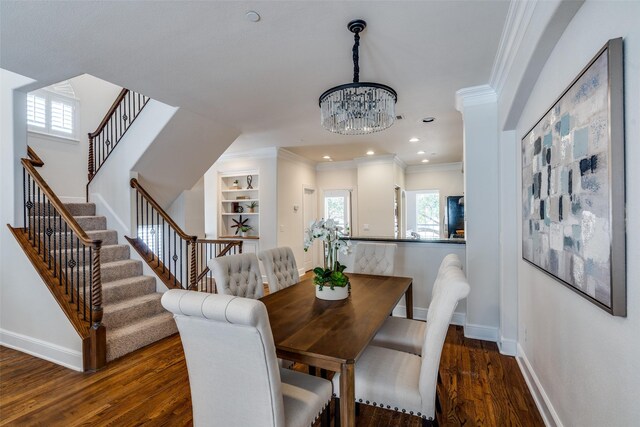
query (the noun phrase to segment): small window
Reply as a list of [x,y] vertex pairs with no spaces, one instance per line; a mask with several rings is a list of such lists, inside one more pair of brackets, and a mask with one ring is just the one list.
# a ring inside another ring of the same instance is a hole
[[324,192],[324,219],[333,219],[338,225],[343,227],[343,231],[345,235],[350,235],[351,219],[350,205],[351,205],[351,190],[329,190]]
[[439,238],[441,226],[440,213],[440,198],[438,190],[421,190],[417,191],[407,191],[407,234],[415,237],[424,238]]
[[29,131],[59,137],[77,140],[77,121],[78,101],[74,98],[59,93],[53,92],[49,88],[31,92],[27,95],[27,123]]

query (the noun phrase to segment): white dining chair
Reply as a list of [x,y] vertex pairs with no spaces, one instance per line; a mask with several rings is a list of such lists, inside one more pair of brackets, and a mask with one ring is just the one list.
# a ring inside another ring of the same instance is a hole
[[261,301],[227,295],[220,295],[184,290],[169,290],[162,297],[162,305],[174,315],[184,350],[190,384],[194,426],[259,426],[270,427],[311,426],[324,410],[325,416],[321,420],[327,426],[332,387],[329,381],[298,372],[278,368],[274,343],[266,307]]
[[[422,349],[422,357],[401,351],[369,345],[355,364],[355,390],[357,403],[376,406],[415,415],[421,418],[423,426],[435,425],[438,373],[441,354],[450,322],[458,302],[468,295],[470,288],[462,269],[456,268],[451,271],[446,283],[428,308],[432,315],[426,325],[424,342]],[[340,385],[340,374],[336,374],[333,379],[334,392],[337,397],[335,406],[339,407]]]
[[277,248],[262,251],[258,254],[258,258],[262,261],[266,274],[270,293],[273,293],[297,283],[300,281],[299,274],[294,254],[290,247],[279,247]]
[[236,255],[229,255],[210,259],[207,264],[211,271],[216,284],[217,292],[221,294],[252,298],[261,298],[264,294],[264,287],[257,257],[252,253],[245,253]]
[[[374,338],[371,344],[375,346],[390,348],[418,355],[422,355],[422,348],[425,335],[426,323],[422,321],[393,316],[387,319]],[[459,257],[455,254],[448,254],[443,260],[440,265],[437,276],[432,289],[432,301],[436,296],[442,287],[447,281],[446,279],[452,269],[462,269],[462,263]],[[430,309],[427,314],[427,322],[431,315]]]
[[394,274],[395,260],[395,253],[397,248],[397,244],[367,243],[361,242],[356,245],[355,250],[353,272],[356,273],[390,276]]

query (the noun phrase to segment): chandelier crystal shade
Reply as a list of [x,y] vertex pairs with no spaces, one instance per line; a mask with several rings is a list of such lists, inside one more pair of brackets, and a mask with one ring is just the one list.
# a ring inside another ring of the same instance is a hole
[[354,65],[354,76],[353,83],[344,84],[330,89],[321,95],[319,101],[321,112],[321,123],[324,128],[332,132],[347,135],[357,135],[374,133],[390,127],[395,122],[395,104],[397,100],[397,93],[390,87],[382,84],[366,82],[359,82],[359,34],[366,26],[366,22],[362,20],[353,20],[348,25],[349,30],[354,33],[353,59]]

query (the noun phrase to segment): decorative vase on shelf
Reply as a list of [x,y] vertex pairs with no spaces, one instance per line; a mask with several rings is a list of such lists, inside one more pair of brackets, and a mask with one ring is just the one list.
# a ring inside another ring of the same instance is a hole
[[311,223],[309,229],[305,230],[305,237],[304,250],[306,251],[311,247],[314,240],[318,239],[323,241],[324,253],[324,267],[317,267],[313,270],[314,276],[313,282],[316,288],[316,297],[325,300],[339,300],[348,298],[350,289],[349,279],[344,273],[346,266],[342,265],[338,262],[338,251],[346,253],[349,251],[349,242],[341,239],[343,237],[342,228],[332,220],[328,220],[322,220]]

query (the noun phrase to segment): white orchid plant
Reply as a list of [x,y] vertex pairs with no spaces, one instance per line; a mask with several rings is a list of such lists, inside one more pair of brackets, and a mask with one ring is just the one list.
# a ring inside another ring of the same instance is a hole
[[320,290],[325,286],[329,286],[333,290],[335,286],[344,287],[349,285],[349,279],[343,272],[346,266],[339,264],[338,257],[338,253],[349,253],[350,249],[350,242],[346,241],[341,238],[345,236],[343,227],[339,225],[332,219],[321,219],[311,223],[308,229],[305,230],[304,248],[305,252],[310,248],[315,240],[322,240],[324,249],[324,268],[318,266],[313,270],[315,275],[314,284],[318,285]]

